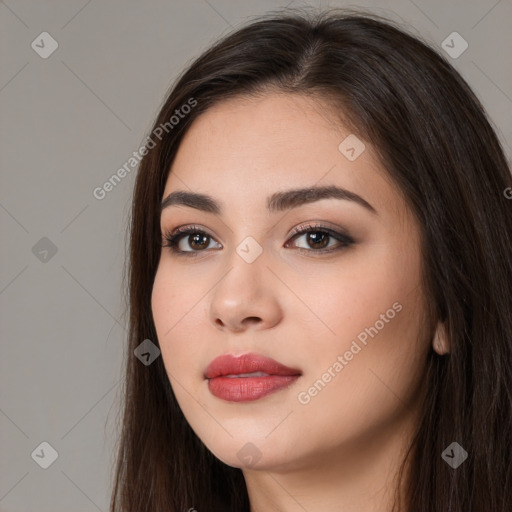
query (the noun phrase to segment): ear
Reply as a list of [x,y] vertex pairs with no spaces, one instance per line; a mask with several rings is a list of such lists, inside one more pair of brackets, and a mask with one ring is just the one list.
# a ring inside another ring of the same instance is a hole
[[451,350],[450,342],[446,328],[445,322],[438,322],[436,330],[432,342],[433,348],[436,353],[440,355],[444,355],[450,352]]

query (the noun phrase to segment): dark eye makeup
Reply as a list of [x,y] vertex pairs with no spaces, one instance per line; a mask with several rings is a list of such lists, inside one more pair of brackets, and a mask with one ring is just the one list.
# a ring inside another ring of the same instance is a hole
[[[347,234],[338,232],[329,227],[318,224],[301,224],[293,229],[291,238],[284,246],[288,248],[294,240],[306,234],[306,243],[312,248],[295,248],[302,253],[320,255],[339,251],[346,248],[354,243],[354,239]],[[172,254],[182,257],[196,257],[208,250],[214,238],[201,227],[196,225],[180,227],[172,231],[164,232],[163,237],[164,242],[162,247],[168,247]],[[180,243],[187,236],[187,242],[190,250],[184,250],[179,247]],[[337,240],[338,244],[333,247],[328,247],[331,239]],[[196,249],[192,248],[196,244]]]

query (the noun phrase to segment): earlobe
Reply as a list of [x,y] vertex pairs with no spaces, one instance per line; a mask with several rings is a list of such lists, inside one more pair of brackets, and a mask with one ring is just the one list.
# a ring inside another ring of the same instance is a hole
[[435,352],[440,355],[444,355],[450,352],[450,345],[447,332],[445,323],[439,322],[436,329],[433,339],[432,344]]

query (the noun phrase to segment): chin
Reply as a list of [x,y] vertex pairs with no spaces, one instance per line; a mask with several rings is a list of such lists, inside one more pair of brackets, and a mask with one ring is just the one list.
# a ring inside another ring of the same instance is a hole
[[206,447],[220,460],[226,465],[244,470],[269,470],[293,466],[296,459],[296,445],[289,446],[284,443],[284,439],[289,438],[284,430],[281,437],[276,435],[274,439],[265,438],[266,434],[258,436],[256,435],[252,436],[249,431],[243,435],[231,437],[225,435],[222,441],[210,439],[202,440]]

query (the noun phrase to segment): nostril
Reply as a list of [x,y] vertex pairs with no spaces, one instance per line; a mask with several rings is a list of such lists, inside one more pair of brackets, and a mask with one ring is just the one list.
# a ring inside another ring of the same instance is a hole
[[244,321],[244,323],[251,324],[259,323],[262,320],[258,317],[254,317],[254,316],[252,317],[247,317]]

